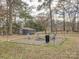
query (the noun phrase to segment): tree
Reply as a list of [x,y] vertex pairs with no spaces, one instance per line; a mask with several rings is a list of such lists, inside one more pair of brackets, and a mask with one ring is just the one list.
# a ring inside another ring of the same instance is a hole
[[[44,29],[45,33],[47,33],[48,23],[48,16],[47,15],[49,14],[40,13],[37,17],[38,24],[39,22]],[[41,16],[40,17],[40,15],[41,15]]]
[[66,26],[65,20],[66,22],[65,18],[66,12],[66,6],[65,8],[66,3],[65,5],[66,1],[64,0],[60,0],[58,4],[57,8],[60,8],[60,12],[62,16],[63,14],[63,31],[67,30],[66,29],[65,25]]
[[30,14],[29,10],[25,7],[23,8],[19,11],[19,17],[25,20],[23,21],[26,22],[26,19],[32,19],[33,18]]
[[53,32],[53,28],[54,22],[52,19],[52,7],[51,7],[53,0],[44,0],[43,4],[38,6],[38,10],[44,8],[47,10],[49,9],[49,14],[51,26],[51,32]]
[[[26,18],[26,16],[30,17],[28,16],[29,14],[25,11],[25,7],[28,5],[21,0],[6,0],[7,4],[7,10],[8,10],[7,14],[8,12],[7,17],[8,28],[8,32],[10,33],[7,33],[11,35],[13,30],[12,28],[13,26],[12,22],[13,24],[13,17],[16,16],[14,17],[19,17],[20,14],[22,16],[20,17]],[[27,8],[28,8],[28,7],[27,6]]]
[[32,20],[28,20],[25,24],[25,27],[29,27],[35,29],[37,30],[35,31],[44,31],[45,29],[41,23],[39,22],[41,21],[35,20],[37,21]]
[[[63,28],[64,30],[66,29],[65,26],[67,24],[64,22],[67,21],[67,19],[65,19],[65,17],[69,16],[69,19],[70,19],[70,24],[71,24],[72,31],[75,31],[75,24],[76,24],[76,19],[78,14],[78,9],[79,7],[78,7],[78,1],[74,1],[72,2],[72,0],[60,0],[57,7],[56,8],[60,8],[60,9],[58,9],[58,12],[59,10],[62,10],[63,12],[60,11],[60,13],[62,13],[64,21],[63,21]],[[61,8],[61,7],[63,7]],[[74,3],[75,2],[75,3]],[[76,2],[77,2],[77,3]],[[60,6],[60,7],[59,6]],[[68,14],[68,15],[67,14]]]

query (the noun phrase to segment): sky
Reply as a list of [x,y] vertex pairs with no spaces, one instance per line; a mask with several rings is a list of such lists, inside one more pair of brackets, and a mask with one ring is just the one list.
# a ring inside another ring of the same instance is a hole
[[[28,3],[30,7],[31,6],[34,6],[36,8],[32,10],[32,12],[33,10],[32,15],[36,16],[38,14],[42,12],[44,12],[44,10],[37,11],[36,7],[39,5],[40,5],[45,1],[43,0],[41,1],[43,2],[38,2],[38,0],[32,0],[32,2],[29,1],[31,0],[23,0],[23,1]],[[59,0],[53,0],[52,7],[52,8],[55,7],[58,1]]]

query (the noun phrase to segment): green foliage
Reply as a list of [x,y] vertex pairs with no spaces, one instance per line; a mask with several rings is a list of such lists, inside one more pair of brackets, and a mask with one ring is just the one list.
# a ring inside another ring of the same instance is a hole
[[28,11],[26,10],[21,10],[20,13],[19,17],[26,20],[28,17],[28,19],[32,19],[32,18]]
[[25,27],[29,27],[37,30],[37,31],[41,31],[46,30],[44,28],[39,22],[31,20],[29,20],[25,23]]
[[46,9],[46,11],[49,7],[49,3],[50,4],[54,1],[52,0],[44,0],[44,2],[40,5],[38,5],[37,10]]
[[13,28],[12,26],[13,30],[13,33],[17,34],[19,29],[22,27],[20,25],[22,24],[17,23],[13,23]]
[[23,1],[22,7],[19,11],[19,17],[25,20],[28,19],[32,19],[32,16],[30,15],[31,11],[30,9],[32,8],[30,7],[25,3]]

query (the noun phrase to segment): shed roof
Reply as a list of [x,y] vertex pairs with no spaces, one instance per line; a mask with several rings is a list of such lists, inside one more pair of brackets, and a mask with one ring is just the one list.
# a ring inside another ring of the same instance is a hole
[[36,29],[25,27],[27,28],[23,28],[21,29],[28,30],[34,30]]

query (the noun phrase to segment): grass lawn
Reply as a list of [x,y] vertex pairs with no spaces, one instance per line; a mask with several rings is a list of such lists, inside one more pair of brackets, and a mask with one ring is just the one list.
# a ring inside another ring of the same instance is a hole
[[55,46],[53,45],[47,44],[49,45],[43,45],[37,46],[33,45],[19,44],[5,41],[1,42],[0,43],[0,59],[79,59],[78,55],[79,53],[79,51],[75,45],[74,40],[69,39],[65,40],[62,44],[56,46],[55,44]]

